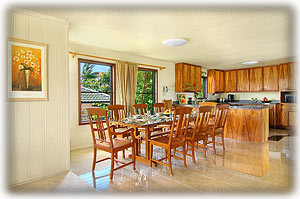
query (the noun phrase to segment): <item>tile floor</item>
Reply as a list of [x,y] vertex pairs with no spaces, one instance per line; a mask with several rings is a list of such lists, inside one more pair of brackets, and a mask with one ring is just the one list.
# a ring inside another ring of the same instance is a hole
[[[184,169],[182,161],[172,159],[173,167],[173,176],[169,175],[168,168],[162,165],[151,168],[141,163],[137,162],[137,170],[133,171],[131,166],[126,167],[115,172],[114,179],[111,183],[108,177],[97,179],[95,185],[93,182],[93,176],[91,172],[91,168],[93,153],[93,149],[89,148],[73,151],[71,153],[71,170],[67,173],[38,181],[14,187],[10,189],[12,193],[37,192],[71,192],[75,191],[86,192],[102,192],[107,193],[132,192],[136,193],[147,192],[157,193],[174,192],[238,193],[291,193],[294,189],[294,172],[295,152],[294,143],[295,137],[289,130],[270,129],[270,136],[275,135],[286,135],[280,141],[269,141],[265,143],[251,143],[229,139],[225,139],[226,150],[224,154],[220,146],[217,147],[217,155],[214,155],[212,149],[208,149],[208,154],[206,159],[201,152],[196,152],[196,164],[192,164],[192,158],[188,157],[187,165],[189,169]],[[95,177],[109,173],[110,166],[110,161],[105,161],[96,165]],[[164,154],[160,148],[154,148],[154,155],[157,157]],[[98,158],[106,157],[108,154],[102,152],[98,154]]]

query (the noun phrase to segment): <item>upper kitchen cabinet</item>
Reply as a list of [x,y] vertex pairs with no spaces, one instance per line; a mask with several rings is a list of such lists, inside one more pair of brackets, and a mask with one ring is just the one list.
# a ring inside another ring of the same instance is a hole
[[209,93],[215,93],[224,92],[224,71],[216,70],[208,70],[207,83],[208,88],[207,91]]
[[240,69],[238,70],[237,71],[237,91],[246,91],[246,92],[250,90],[250,84],[249,73],[249,69]]
[[192,92],[192,91],[187,89],[185,85],[187,83],[193,84],[196,83],[199,87],[199,93],[201,90],[201,77],[202,79],[201,70],[201,66],[191,65],[193,64],[181,63],[176,63],[175,66],[175,92]]
[[263,68],[261,67],[257,67],[259,68],[253,68],[249,69],[250,77],[250,91],[262,91],[263,89]]
[[264,91],[278,91],[279,87],[279,79],[278,66],[276,65],[272,66],[267,66],[263,67],[263,79]]
[[285,64],[281,64],[278,66],[279,74],[279,90],[295,90],[296,86],[295,85],[295,76],[294,72],[295,68],[294,69],[295,65],[294,63],[283,63]]
[[234,92],[236,91],[237,75],[237,71],[235,70],[231,70],[227,71],[224,71],[224,92]]

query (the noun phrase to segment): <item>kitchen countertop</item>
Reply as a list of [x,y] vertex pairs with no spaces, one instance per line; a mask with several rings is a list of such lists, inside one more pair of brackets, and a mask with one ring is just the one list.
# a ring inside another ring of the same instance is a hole
[[[218,105],[221,104],[229,104],[231,109],[262,109],[269,108],[270,103],[267,104],[259,103],[246,104],[233,102],[234,103],[218,103]],[[175,103],[172,105],[177,106],[194,107],[199,107],[199,104],[177,104]]]

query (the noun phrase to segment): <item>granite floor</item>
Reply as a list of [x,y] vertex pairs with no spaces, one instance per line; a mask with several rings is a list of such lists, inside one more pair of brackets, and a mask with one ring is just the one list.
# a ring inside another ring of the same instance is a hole
[[[210,193],[244,193],[248,194],[257,193],[267,193],[271,194],[276,193],[294,193],[295,137],[293,132],[287,130],[271,129],[270,136],[275,135],[282,135],[283,137],[278,141],[271,140],[265,143],[251,143],[229,139],[225,139],[226,149],[225,154],[220,146],[217,147],[217,155],[214,155],[212,149],[208,149],[208,154],[206,159],[201,152],[196,152],[196,164],[193,164],[191,157],[188,157],[187,164],[188,168],[184,169],[182,160],[172,159],[173,171],[173,176],[170,176],[167,166],[160,165],[151,168],[141,163],[137,162],[137,168],[134,172],[131,165],[115,172],[113,181],[109,182],[109,177],[105,177],[94,180],[91,172],[91,168],[93,153],[93,149],[89,148],[73,151],[71,153],[71,171],[55,176],[38,181],[10,188],[11,193],[45,192],[45,193],[68,192],[93,193],[99,192],[108,193],[140,193],[145,192],[158,193],[167,193],[186,192],[195,193],[199,192]],[[95,177],[110,173],[110,160],[97,164],[95,173]],[[163,156],[164,152],[158,148],[154,148],[154,155],[157,157]],[[103,152],[98,153],[98,158],[105,157],[110,154]],[[130,161],[127,157],[124,161]]]

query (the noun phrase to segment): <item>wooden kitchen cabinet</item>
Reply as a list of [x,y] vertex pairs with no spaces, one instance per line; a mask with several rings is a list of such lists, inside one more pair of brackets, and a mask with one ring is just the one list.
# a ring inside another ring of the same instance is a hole
[[234,92],[236,91],[237,77],[237,71],[235,70],[231,70],[227,71],[224,71],[224,92]]
[[259,68],[253,68],[249,69],[250,81],[250,91],[262,91],[263,89],[263,68],[261,67],[257,67]]
[[176,63],[175,66],[175,92],[194,92],[192,91],[187,89],[185,85],[186,83],[190,83],[191,84],[196,83],[199,87],[198,91],[201,92],[201,77],[202,79],[201,70],[201,66],[191,65],[193,64],[181,63]]
[[208,70],[207,83],[208,89],[207,87],[207,92],[210,93],[215,93],[224,92],[224,71],[218,70]]
[[283,128],[287,128],[292,129],[290,128],[295,128],[296,124],[296,104],[288,103],[281,103],[277,105],[277,118],[278,116],[277,122],[278,126]]
[[277,108],[276,104],[272,104],[270,105],[269,106],[269,123],[270,127],[277,127]]
[[240,69],[238,70],[237,71],[237,89],[238,93],[240,91],[244,92],[245,91],[250,91],[250,84],[249,73],[249,69]]
[[267,66],[263,67],[263,84],[264,88],[262,89],[265,91],[278,91],[279,89],[279,79],[278,66],[276,65],[272,66]]
[[287,63],[281,64],[278,66],[279,74],[279,90],[295,90],[296,87],[295,82],[295,63],[289,62],[291,63]]

